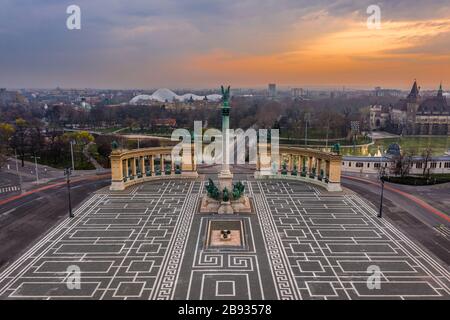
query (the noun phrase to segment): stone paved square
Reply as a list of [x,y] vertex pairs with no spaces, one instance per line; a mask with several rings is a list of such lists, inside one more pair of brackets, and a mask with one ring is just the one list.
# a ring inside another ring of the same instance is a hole
[[[204,182],[197,180],[172,180],[148,183],[136,186],[125,192],[100,191],[83,203],[72,220],[67,219],[47,234],[0,275],[0,299],[51,299],[72,298],[95,299],[352,299],[382,298],[405,299],[429,298],[450,299],[450,278],[448,267],[435,259],[387,221],[378,219],[375,212],[365,200],[354,194],[332,194],[301,182],[285,181],[245,181],[246,191],[253,203],[254,213],[226,216],[198,214],[200,199],[204,192]],[[214,248],[205,246],[209,221],[216,219],[243,222],[242,246],[238,248]],[[367,284],[368,270],[374,266],[379,267],[380,289],[370,289]],[[74,274],[67,271],[75,265],[80,271],[80,289],[71,289],[66,285]]]

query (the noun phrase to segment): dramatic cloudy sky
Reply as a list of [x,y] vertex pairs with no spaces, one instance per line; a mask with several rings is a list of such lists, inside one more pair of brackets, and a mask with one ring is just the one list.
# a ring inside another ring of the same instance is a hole
[[[416,77],[423,87],[436,88],[441,79],[446,87],[450,88],[450,0],[354,0],[160,0],[0,0],[0,87],[16,88],[23,87],[95,87],[99,88],[214,87],[222,83],[229,83],[236,87],[264,86],[270,82],[288,86],[352,86],[369,87],[378,86],[407,88]],[[70,31],[66,29],[66,7],[72,4],[80,5],[82,14],[82,30]],[[382,22],[380,30],[369,30],[366,24],[367,16],[366,9],[371,3],[381,6]]]

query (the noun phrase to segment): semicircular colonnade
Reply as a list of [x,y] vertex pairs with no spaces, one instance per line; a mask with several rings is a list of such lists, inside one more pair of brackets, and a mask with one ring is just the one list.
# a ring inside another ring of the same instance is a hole
[[[305,148],[280,146],[277,158],[272,155],[270,146],[259,145],[257,153],[255,179],[284,179],[297,180],[315,184],[323,187],[329,191],[341,191],[341,170],[342,156],[335,153],[324,152],[319,150]],[[128,150],[114,150],[110,156],[112,176],[111,190],[123,190],[132,185],[154,180],[180,178],[197,178],[198,176],[194,145],[192,145],[191,154],[183,152],[179,161],[172,156],[172,147],[158,147]]]

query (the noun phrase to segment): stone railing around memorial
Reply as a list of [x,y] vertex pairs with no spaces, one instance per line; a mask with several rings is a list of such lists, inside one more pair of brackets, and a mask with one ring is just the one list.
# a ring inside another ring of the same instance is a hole
[[[342,157],[336,153],[329,153],[313,149],[279,146],[279,156],[272,158],[269,147],[265,150],[268,152],[261,152],[261,145],[259,145],[256,160],[256,167],[255,178],[262,179],[293,179],[315,184],[323,187],[330,191],[341,191],[341,171]],[[132,185],[154,180],[178,178],[194,178],[198,177],[194,147],[191,154],[184,154],[178,161],[172,158],[172,147],[155,147],[151,148],[128,150],[115,149],[110,156],[112,176],[111,190],[123,190]]]
[[330,191],[342,191],[341,184],[341,172],[342,156],[336,153],[324,152],[314,149],[295,147],[287,147],[279,146],[279,157],[272,157],[270,154],[270,147],[266,154],[262,153],[258,153],[255,178],[260,179],[287,179],[298,180],[318,185],[323,187]]
[[149,148],[129,150],[123,150],[117,149],[113,151],[110,157],[112,176],[111,190],[123,190],[132,185],[143,182],[162,179],[181,178],[194,178],[198,177],[194,155],[184,155],[179,162],[172,158],[172,147],[155,147]]

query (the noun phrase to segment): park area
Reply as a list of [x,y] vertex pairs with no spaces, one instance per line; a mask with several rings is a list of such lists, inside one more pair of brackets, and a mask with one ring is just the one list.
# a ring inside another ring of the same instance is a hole
[[353,147],[343,147],[342,151],[344,155],[361,156],[376,156],[386,151],[391,144],[396,143],[400,145],[402,151],[410,153],[414,155],[420,156],[425,149],[431,148],[433,156],[441,156],[450,150],[450,137],[440,136],[421,136],[399,137],[374,140],[373,144],[363,147],[359,146]]

